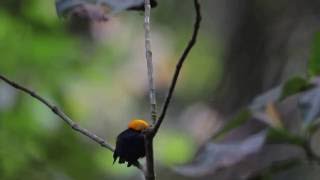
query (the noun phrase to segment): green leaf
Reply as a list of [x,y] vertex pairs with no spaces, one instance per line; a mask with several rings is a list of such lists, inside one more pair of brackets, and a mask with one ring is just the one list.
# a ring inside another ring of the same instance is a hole
[[273,143],[284,143],[293,144],[301,146],[303,146],[305,142],[305,140],[301,137],[291,133],[285,129],[280,129],[270,128],[268,131],[267,137],[267,141]]
[[216,139],[220,138],[227,133],[233,129],[234,129],[244,124],[252,117],[251,113],[249,109],[243,109],[232,119],[218,132],[212,137],[215,139]]
[[309,61],[309,65],[308,70],[310,75],[313,76],[320,75],[320,32],[317,32],[315,36],[313,45],[311,55],[311,57]]
[[288,97],[289,96],[302,92],[309,89],[313,87],[313,85],[308,81],[301,77],[294,77],[290,79],[284,84],[284,85],[282,89],[282,94],[281,92],[280,100],[282,100]]

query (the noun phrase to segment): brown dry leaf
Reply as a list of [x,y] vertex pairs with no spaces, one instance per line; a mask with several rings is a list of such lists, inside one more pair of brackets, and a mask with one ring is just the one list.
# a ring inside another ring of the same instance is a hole
[[271,122],[270,122],[272,126],[272,127],[277,128],[283,128],[283,124],[281,120],[280,114],[275,105],[273,102],[271,102],[267,104],[265,112],[266,112],[266,114],[271,118],[269,118]]

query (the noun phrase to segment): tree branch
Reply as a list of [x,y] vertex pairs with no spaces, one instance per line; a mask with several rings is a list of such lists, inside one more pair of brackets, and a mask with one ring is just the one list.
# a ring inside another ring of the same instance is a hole
[[103,147],[109,149],[110,151],[114,151],[114,147],[102,138],[98,136],[84,128],[81,127],[76,123],[61,110],[56,106],[52,104],[47,100],[33,91],[20,85],[15,82],[10,80],[2,75],[0,75],[0,79],[2,80],[16,89],[28,94],[39,101],[46,106],[52,110],[52,112],[58,116],[74,130],[86,136],[92,140],[99,144]]
[[[2,80],[14,88],[28,94],[39,101],[50,109],[51,109],[52,112],[58,116],[73,129],[73,130],[78,132],[89,138],[99,144],[103,147],[113,152],[114,151],[114,147],[102,138],[84,128],[81,127],[76,123],[61,110],[56,106],[52,104],[47,100],[33,91],[20,85],[14,81],[10,80],[2,75],[0,75],[0,79]],[[139,163],[135,164],[133,164],[135,167],[142,171],[144,171],[143,166]]]
[[152,55],[151,45],[150,28],[150,17],[151,7],[150,0],[145,0],[145,14],[144,19],[145,39],[145,53],[147,64],[148,75],[149,87],[149,93],[151,112],[151,118],[154,125],[157,119],[156,102],[156,96],[154,79]]
[[159,129],[166,115],[166,113],[171,101],[179,75],[183,65],[186,59],[194,45],[195,45],[200,27],[201,19],[202,21],[201,13],[201,9],[200,4],[198,0],[194,0],[194,4],[196,12],[196,20],[194,25],[192,37],[183,52],[176,66],[176,69],[173,76],[170,87],[168,92],[160,115],[153,129],[153,135],[155,136]]
[[145,139],[146,161],[146,167],[145,176],[146,180],[155,180],[154,164],[153,149],[153,139],[158,131],[165,116],[171,100],[182,66],[188,55],[195,44],[200,26],[201,18],[200,5],[198,0],[194,0],[194,4],[196,12],[196,23],[195,21],[192,37],[179,60],[176,66],[176,69],[174,73],[170,87],[163,106],[161,114],[158,120],[157,119],[155,91],[153,73],[152,55],[150,39],[150,11],[151,7],[150,4],[150,0],[145,0],[145,44],[147,64],[148,71],[149,85],[149,90],[151,109],[151,115],[154,127],[150,128],[145,131]]
[[154,162],[154,157],[153,152],[154,154],[153,147],[153,137],[154,137],[151,132],[152,132],[152,129],[147,129],[145,132],[145,140],[146,158],[146,170],[144,174],[145,174],[145,179],[148,180],[155,180]]
[[[156,102],[155,88],[154,79],[153,69],[152,54],[151,47],[150,26],[150,13],[151,9],[150,0],[146,0],[144,1],[145,13],[144,20],[145,42],[145,49],[147,65],[148,74],[149,86],[149,93],[151,112],[151,118],[153,126],[155,124],[157,119]],[[151,129],[147,129],[144,134],[145,134],[145,140],[146,162],[146,170],[144,174],[146,180],[155,180],[154,164],[153,147],[153,140],[152,131]]]
[[[114,147],[102,138],[93,133],[86,129],[81,127],[76,123],[61,110],[56,106],[52,104],[47,100],[43,97],[39,95],[35,92],[25,87],[24,87],[0,74],[0,79],[2,80],[14,88],[28,94],[39,101],[50,109],[55,114],[59,117],[75,131],[79,132],[80,133],[94,141],[99,144],[103,147],[113,152],[114,151]],[[133,165],[141,171],[144,171],[143,166],[139,163]]]

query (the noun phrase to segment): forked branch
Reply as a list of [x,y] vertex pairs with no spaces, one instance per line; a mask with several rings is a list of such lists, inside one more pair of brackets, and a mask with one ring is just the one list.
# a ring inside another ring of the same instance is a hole
[[178,79],[181,70],[183,65],[191,50],[195,45],[200,27],[201,17],[200,5],[198,0],[194,0],[194,4],[196,12],[196,20],[194,25],[192,37],[183,52],[176,66],[176,69],[173,76],[170,87],[163,106],[159,119],[157,119],[156,106],[155,96],[154,81],[153,73],[152,54],[150,42],[150,0],[145,0],[145,41],[146,57],[147,61],[149,84],[149,89],[151,109],[151,114],[154,126],[145,132],[145,138],[146,160],[146,167],[145,176],[146,180],[155,180],[154,162],[153,151],[153,140],[161,125],[165,117],[166,113],[171,101]]

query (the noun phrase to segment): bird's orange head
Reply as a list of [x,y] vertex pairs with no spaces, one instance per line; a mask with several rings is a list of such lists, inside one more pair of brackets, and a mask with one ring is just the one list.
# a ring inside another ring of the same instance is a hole
[[146,121],[139,119],[136,119],[132,120],[130,123],[129,121],[128,128],[131,129],[132,129],[136,131],[142,131],[149,127],[149,125]]

